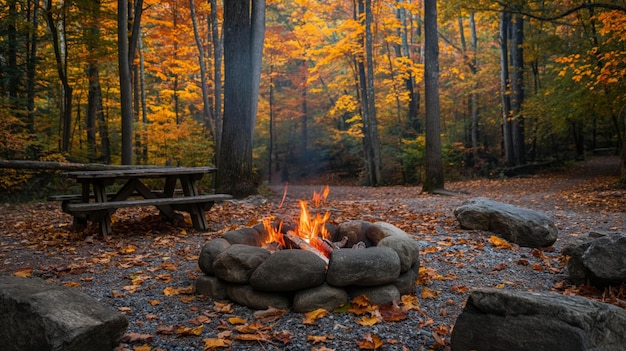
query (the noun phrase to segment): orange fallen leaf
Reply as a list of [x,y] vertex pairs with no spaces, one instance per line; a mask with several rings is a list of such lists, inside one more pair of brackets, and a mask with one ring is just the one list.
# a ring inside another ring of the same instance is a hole
[[305,318],[303,322],[303,324],[316,325],[315,321],[329,314],[330,313],[326,310],[322,308],[318,308],[318,309],[309,312],[305,314]]
[[156,333],[158,334],[165,335],[173,335],[175,332],[175,326],[173,325],[169,325],[171,326],[160,326],[156,329]]
[[175,271],[177,270],[177,266],[174,264],[170,262],[165,262],[160,265],[161,269],[171,271]]
[[282,330],[282,331],[274,333],[273,336],[273,338],[283,343],[283,344],[287,344],[291,342],[291,332],[287,330]]
[[148,344],[144,344],[142,345],[133,347],[133,351],[151,351],[152,349]]
[[421,297],[424,299],[432,299],[436,298],[439,294],[441,292],[433,290],[427,287],[423,287],[422,290]]
[[421,310],[417,296],[411,295],[403,295],[401,298],[402,303],[405,309],[410,310],[416,310],[421,312]]
[[313,343],[314,344],[322,342],[326,342],[328,340],[329,336],[325,335],[320,336],[312,335],[308,335],[307,337],[307,341],[309,341]]
[[357,341],[357,345],[359,346],[359,349],[363,349],[372,350],[377,349],[383,346],[383,342],[381,338],[379,336],[370,334],[369,333],[365,335],[363,339]]
[[13,273],[14,276],[23,278],[30,277],[32,273],[32,267],[27,267],[19,269]]
[[238,317],[232,317],[228,319],[228,322],[234,325],[242,325],[246,323],[247,323],[247,319],[245,319]]
[[204,325],[201,325],[196,327],[192,328],[182,326],[178,326],[176,329],[176,334],[180,336],[197,336],[201,335],[203,331]]
[[391,304],[379,306],[379,310],[380,316],[385,321],[400,321],[406,319],[408,316],[408,309],[395,303]]
[[76,287],[80,286],[80,283],[71,281],[69,282],[67,282],[63,284],[64,286],[69,287]]
[[214,349],[227,347],[231,345],[232,341],[230,340],[223,339],[217,338],[205,338],[204,340],[203,338],[204,346],[204,350],[212,350]]
[[151,300],[149,302],[150,305],[154,306],[162,304],[160,303],[161,302],[155,299]]
[[153,340],[153,336],[149,334],[131,333],[127,333],[122,336],[121,341],[125,343],[142,342],[152,342]]
[[515,247],[514,246],[504,239],[501,238],[496,236],[490,236],[490,243],[496,247],[502,249],[512,249]]
[[466,285],[453,285],[449,288],[454,292],[459,293],[466,293],[470,290],[469,289]]
[[171,296],[178,295],[179,293],[179,291],[175,288],[169,287],[165,287],[167,288],[164,288],[163,292],[165,296]]
[[371,326],[379,322],[378,318],[377,318],[373,316],[365,316],[361,318],[356,320],[356,323],[363,326]]

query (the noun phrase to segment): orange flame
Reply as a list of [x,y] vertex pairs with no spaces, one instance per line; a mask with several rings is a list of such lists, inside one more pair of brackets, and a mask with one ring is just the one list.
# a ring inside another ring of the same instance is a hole
[[320,204],[325,202],[329,193],[330,190],[328,185],[326,185],[322,192],[319,193],[315,191],[314,190],[312,199],[315,207],[318,207]]
[[[330,216],[328,210],[322,217],[318,212],[313,218],[307,207],[307,202],[300,199],[299,204],[301,212],[299,217],[298,224],[295,234],[320,251],[324,253],[322,239],[329,239],[330,235],[325,226]],[[286,246],[284,237],[282,233],[282,228],[283,222],[281,221],[277,229],[273,226],[269,219],[263,219],[263,224],[268,234],[266,244],[274,242],[279,244],[283,248]],[[316,207],[325,201],[330,191],[328,185],[321,193],[314,192],[312,201]],[[286,186],[283,198],[283,202],[286,196]]]
[[270,243],[274,242],[278,243],[281,247],[285,247],[284,237],[282,233],[282,229],[283,221],[280,222],[278,228],[274,228],[274,227],[268,218],[262,220],[262,222],[266,230],[268,235],[266,243]]

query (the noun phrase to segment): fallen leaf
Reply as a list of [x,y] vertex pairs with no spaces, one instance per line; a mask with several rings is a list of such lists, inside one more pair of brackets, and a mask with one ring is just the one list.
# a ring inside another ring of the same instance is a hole
[[153,340],[153,335],[148,334],[132,333],[127,333],[122,336],[121,341],[125,343],[142,342],[152,342]]
[[178,289],[170,287],[165,287],[167,288],[164,288],[163,292],[165,296],[171,296],[178,295],[179,293]]
[[268,309],[254,312],[253,316],[257,319],[266,322],[271,322],[279,319],[283,316],[286,311],[285,309],[278,309],[271,306],[269,306]]
[[19,269],[13,273],[14,276],[23,278],[30,277],[32,273],[32,267],[27,267]]
[[204,325],[201,325],[196,327],[192,328],[182,326],[178,326],[176,329],[176,334],[179,336],[197,336],[201,335],[204,327]]
[[291,332],[287,330],[282,330],[282,331],[274,333],[273,336],[273,338],[283,343],[283,344],[287,344],[291,342]]
[[363,326],[371,326],[379,322],[378,318],[370,316],[365,316],[361,318],[356,320],[356,323]]
[[403,295],[401,298],[402,303],[405,309],[410,310],[416,310],[421,312],[421,310],[417,296],[411,295]]
[[380,306],[379,309],[380,314],[383,320],[388,322],[405,320],[408,316],[408,310],[404,306],[402,307],[394,303],[395,304],[384,305]]
[[470,290],[469,289],[467,286],[463,285],[453,285],[449,288],[454,292],[459,293],[466,293]]
[[242,325],[247,323],[247,319],[245,319],[238,317],[232,317],[228,319],[228,322],[233,325]]
[[490,243],[496,247],[500,249],[512,249],[515,247],[514,246],[504,239],[503,239],[494,235],[490,236]]
[[171,326],[160,326],[156,329],[156,333],[158,334],[165,335],[173,335],[175,332],[175,326],[173,325],[169,325]]
[[322,308],[318,308],[318,309],[309,312],[305,314],[305,318],[303,322],[303,324],[315,325],[316,323],[315,321],[329,314],[330,313],[326,310]]
[[231,345],[232,341],[230,340],[215,338],[205,338],[204,340],[203,338],[204,346],[204,350],[212,350],[214,349],[227,347]]
[[144,344],[140,346],[135,346],[133,347],[133,351],[151,351],[152,349],[148,344]]
[[309,341],[313,343],[314,344],[322,342],[326,342],[328,340],[328,336],[326,335],[319,336],[315,335],[308,335],[307,337],[307,341]]
[[437,298],[440,292],[438,291],[433,290],[427,287],[423,287],[422,290],[421,297],[424,299],[432,299]]
[[149,304],[153,306],[156,306],[161,304],[159,300],[153,299],[154,300],[149,300]]
[[363,339],[359,340],[357,340],[357,344],[360,350],[361,349],[372,350],[377,349],[383,346],[383,342],[381,338],[379,336],[370,334],[369,333],[365,335]]
[[223,313],[232,313],[233,311],[233,304],[231,303],[226,302],[214,301],[213,311]]
[[63,284],[64,286],[69,287],[76,287],[80,286],[80,283],[71,281],[69,282],[67,282]]

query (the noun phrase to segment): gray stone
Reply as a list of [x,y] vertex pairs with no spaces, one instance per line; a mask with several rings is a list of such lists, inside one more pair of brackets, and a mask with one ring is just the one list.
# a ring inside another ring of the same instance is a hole
[[392,284],[396,286],[401,295],[409,295],[415,293],[415,287],[417,283],[419,267],[419,263],[417,263],[406,272],[400,275]]
[[368,286],[381,285],[391,283],[399,277],[400,273],[400,260],[398,255],[393,249],[386,247],[371,247],[364,249],[339,249],[332,252],[329,263],[326,280],[328,284],[339,287],[352,285],[361,286]]
[[263,235],[253,228],[239,228],[239,229],[226,232],[221,236],[226,240],[232,244],[240,244],[254,246],[261,246],[263,239]]
[[416,262],[419,266],[419,252],[420,248],[417,242],[406,235],[393,235],[383,238],[378,244],[379,247],[388,247],[394,250],[399,255],[401,266],[401,273],[406,273]]
[[369,301],[374,304],[380,305],[384,305],[391,304],[394,302],[399,302],[401,298],[401,294],[395,285],[391,284],[378,286],[368,287],[354,287],[349,289],[349,294],[351,298],[363,295],[367,296]]
[[40,279],[11,277],[0,277],[0,337],[2,351],[38,351],[42,350],[61,351],[111,351],[117,346],[128,325],[128,321],[123,315],[100,302],[74,289],[47,283]]
[[626,233],[622,233],[599,237],[590,241],[584,242],[579,244],[572,249],[568,249],[568,252],[571,256],[568,262],[568,266],[569,280],[576,284],[582,284],[589,283],[601,287],[612,284],[620,284],[626,282],[626,254]]
[[213,263],[216,257],[227,248],[232,245],[225,239],[221,238],[215,238],[204,245],[201,250],[198,261],[199,268],[206,274],[210,276],[214,276],[213,267]]
[[295,291],[319,285],[325,281],[326,271],[326,263],[319,257],[310,251],[293,249],[295,250],[282,250],[273,253],[262,263],[255,269],[250,278],[249,282],[252,287],[257,290],[274,292],[285,291]]
[[271,306],[272,307],[280,309],[288,309],[290,306],[289,298],[284,295],[286,294],[256,291],[249,285],[237,285],[231,284],[227,288],[228,297],[234,302],[251,308],[260,310],[267,309]]
[[242,284],[247,284],[252,274],[257,267],[267,259],[271,254],[268,250],[260,247],[237,244],[234,244],[227,248],[215,258],[213,265],[213,269],[215,276],[228,282]]
[[471,292],[464,309],[456,321],[451,338],[451,351],[477,350],[486,351],[496,350],[521,351],[533,350],[543,351],[622,351],[626,342],[626,311],[615,306],[593,301],[582,297],[568,296],[552,293],[534,293],[495,289],[479,289]]
[[550,246],[556,241],[558,233],[557,229],[553,221],[543,213],[536,211],[498,202],[487,198],[475,198],[465,202],[453,211],[462,228],[468,229],[487,230],[509,241],[521,246],[530,247],[545,247]]
[[309,312],[321,308],[332,311],[340,307],[348,302],[348,293],[343,289],[330,286],[326,284],[321,285],[313,288],[303,290],[296,292],[294,296],[292,310],[295,312]]
[[377,245],[383,239],[390,236],[409,237],[404,231],[397,227],[389,223],[385,222],[375,222],[367,229],[366,234],[367,238],[372,241],[373,245]]
[[228,297],[226,289],[227,285],[222,281],[216,277],[204,275],[200,275],[196,280],[195,289],[196,293],[200,295],[205,295],[210,297],[214,299],[224,299]]
[[356,220],[340,223],[337,233],[336,241],[340,241],[343,237],[347,237],[348,240],[345,246],[346,248],[350,248],[354,245],[360,242],[364,242],[367,246],[371,246],[374,244],[367,238],[366,233],[368,229],[371,225],[371,223],[365,221]]

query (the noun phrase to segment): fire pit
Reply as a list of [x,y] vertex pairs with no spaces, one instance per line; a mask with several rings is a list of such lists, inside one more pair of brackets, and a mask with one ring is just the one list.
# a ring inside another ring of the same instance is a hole
[[372,223],[356,220],[343,223],[337,226],[326,223],[328,213],[311,218],[304,201],[300,201],[301,213],[299,223],[272,223],[266,219],[262,225],[230,231],[221,236],[206,243],[201,250],[198,263],[205,275],[198,277],[196,283],[196,292],[218,299],[228,298],[236,303],[256,309],[266,309],[270,307],[285,309],[289,308],[297,312],[306,312],[321,308],[331,311],[348,302],[349,298],[366,295],[372,303],[387,304],[400,300],[401,295],[413,293],[419,270],[419,245],[403,231],[389,223],[381,222]]

